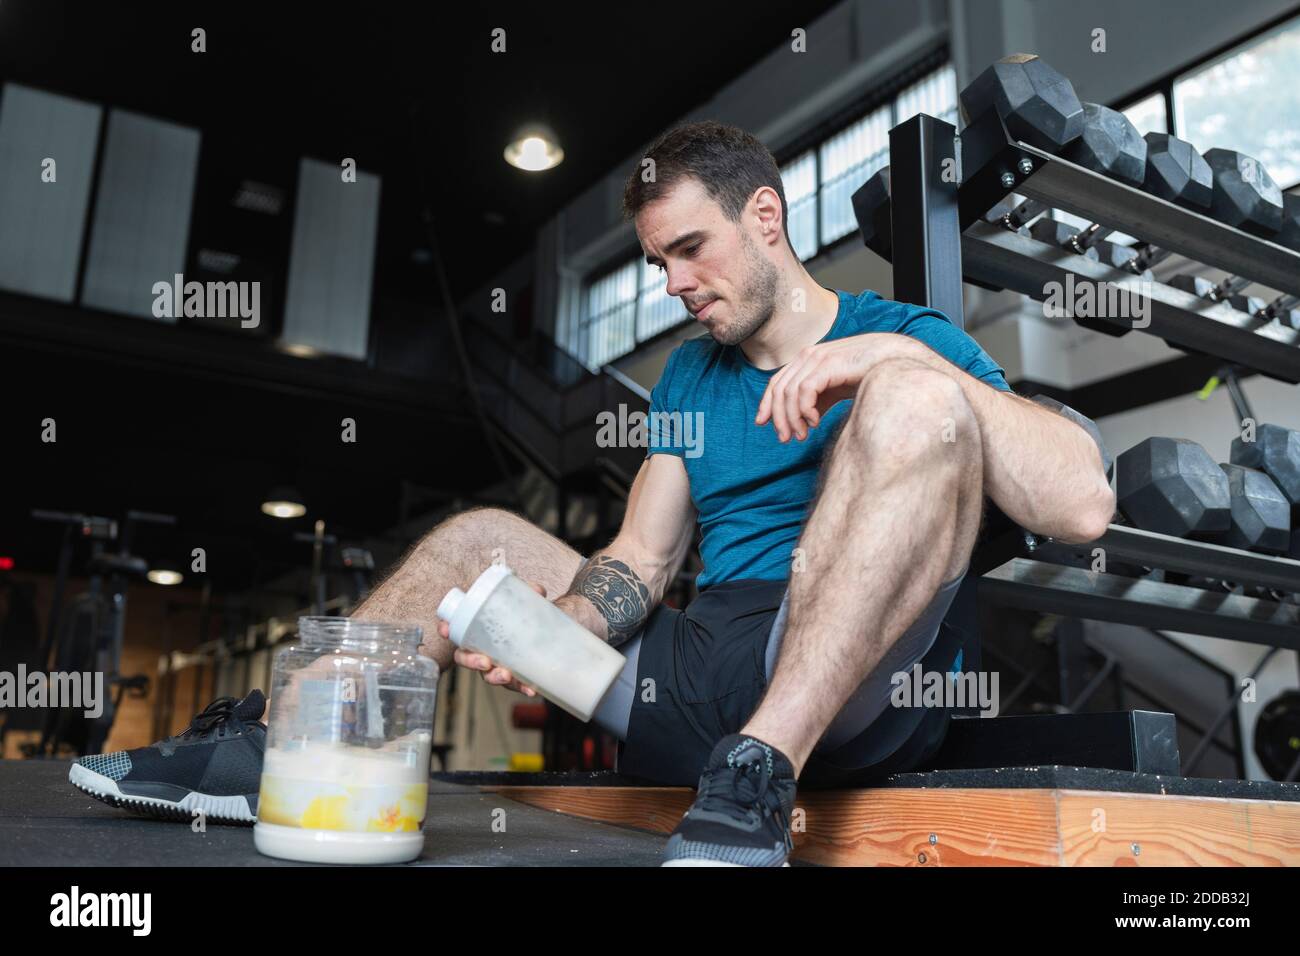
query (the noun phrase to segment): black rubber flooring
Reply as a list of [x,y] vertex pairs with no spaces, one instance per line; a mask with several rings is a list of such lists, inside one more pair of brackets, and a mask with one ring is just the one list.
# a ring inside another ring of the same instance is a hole
[[[193,832],[188,824],[153,820],[113,808],[80,792],[67,782],[68,760],[0,760],[0,866],[292,866],[301,865],[264,856],[254,848],[252,827],[209,823],[204,833]],[[534,866],[658,866],[665,836],[587,821],[511,801],[440,776],[431,780],[423,854],[411,865]],[[493,823],[504,819],[505,832],[494,832]]]

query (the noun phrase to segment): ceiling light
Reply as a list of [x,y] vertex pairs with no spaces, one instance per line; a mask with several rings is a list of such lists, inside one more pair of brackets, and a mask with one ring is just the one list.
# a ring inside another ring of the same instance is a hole
[[183,578],[181,574],[174,570],[160,567],[151,569],[147,572],[148,580],[159,585],[170,586],[180,584]]
[[233,205],[237,208],[269,215],[279,215],[284,205],[284,191],[271,185],[250,180],[243,180],[233,198]]
[[197,262],[200,269],[219,274],[230,274],[237,268],[241,260],[237,254],[204,248],[197,253]]
[[303,516],[307,509],[302,502],[302,498],[295,489],[283,487],[273,489],[267,500],[261,504],[261,511],[266,515],[282,519],[289,519]]
[[507,162],[520,169],[532,172],[553,168],[563,161],[564,153],[553,131],[543,124],[531,124],[519,130],[504,151],[504,156]]

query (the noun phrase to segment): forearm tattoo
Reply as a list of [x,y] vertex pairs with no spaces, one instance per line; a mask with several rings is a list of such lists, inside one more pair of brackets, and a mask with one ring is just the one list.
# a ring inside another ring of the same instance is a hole
[[580,569],[568,592],[587,598],[607,622],[609,645],[617,647],[630,639],[642,625],[648,615],[649,589],[634,571],[622,561],[606,556],[596,556]]

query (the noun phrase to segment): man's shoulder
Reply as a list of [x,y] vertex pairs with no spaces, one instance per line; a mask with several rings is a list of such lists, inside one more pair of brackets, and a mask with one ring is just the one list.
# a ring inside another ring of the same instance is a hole
[[858,293],[840,292],[847,319],[846,334],[855,334],[862,331],[904,331],[912,322],[921,317],[933,317],[947,321],[946,316],[934,309],[885,298],[875,291],[868,289]]

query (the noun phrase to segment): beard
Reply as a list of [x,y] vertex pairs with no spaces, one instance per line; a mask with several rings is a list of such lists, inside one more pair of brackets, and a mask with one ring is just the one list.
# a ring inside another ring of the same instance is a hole
[[740,295],[733,304],[734,318],[728,323],[708,331],[711,337],[721,345],[737,345],[752,336],[768,322],[774,313],[779,282],[779,273],[776,267],[762,255],[757,247],[745,233],[741,232],[741,241],[744,254],[744,274],[740,287]]

